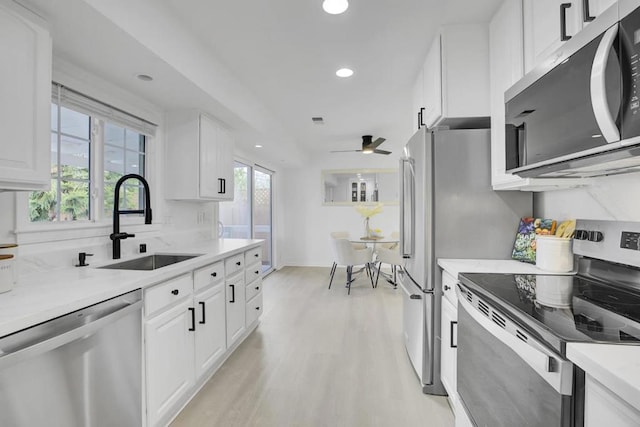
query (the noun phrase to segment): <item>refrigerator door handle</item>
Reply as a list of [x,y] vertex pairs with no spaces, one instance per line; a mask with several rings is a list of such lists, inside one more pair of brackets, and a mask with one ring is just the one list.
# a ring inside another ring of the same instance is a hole
[[413,161],[409,158],[402,158],[400,161],[400,176],[401,180],[400,203],[401,212],[400,213],[400,239],[401,255],[405,258],[410,258],[413,254],[413,235],[414,219],[415,191],[413,167]]

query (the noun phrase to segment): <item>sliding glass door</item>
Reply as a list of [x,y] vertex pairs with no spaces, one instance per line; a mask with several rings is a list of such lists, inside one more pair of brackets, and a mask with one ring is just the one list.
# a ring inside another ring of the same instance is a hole
[[256,167],[254,170],[254,193],[253,228],[253,234],[254,238],[265,240],[262,249],[262,253],[263,271],[269,270],[272,266],[272,172],[262,168]]
[[239,162],[235,162],[234,175],[234,200],[230,202],[221,202],[219,210],[220,219],[223,224],[223,238],[241,238],[248,239],[253,238],[265,240],[262,247],[262,265],[263,271],[271,270],[273,263],[272,238],[272,182],[273,172],[257,166],[252,166]]

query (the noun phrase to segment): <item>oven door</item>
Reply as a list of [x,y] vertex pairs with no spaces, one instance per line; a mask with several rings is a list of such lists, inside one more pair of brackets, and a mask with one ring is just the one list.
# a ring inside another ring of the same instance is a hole
[[571,404],[573,365],[539,343],[504,316],[463,286],[458,285],[459,312],[458,316],[457,389],[465,410],[476,426],[508,427],[517,426],[571,426],[572,412]]

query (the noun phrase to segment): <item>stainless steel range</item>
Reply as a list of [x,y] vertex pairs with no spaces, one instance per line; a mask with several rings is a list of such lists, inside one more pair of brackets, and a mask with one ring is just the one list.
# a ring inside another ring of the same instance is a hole
[[640,223],[596,221],[582,221],[578,222],[573,246],[577,259],[577,275],[462,274],[457,292],[460,306],[458,324],[458,391],[469,418],[478,426],[583,426],[584,373],[566,359],[566,343],[571,342],[595,342],[640,345]]

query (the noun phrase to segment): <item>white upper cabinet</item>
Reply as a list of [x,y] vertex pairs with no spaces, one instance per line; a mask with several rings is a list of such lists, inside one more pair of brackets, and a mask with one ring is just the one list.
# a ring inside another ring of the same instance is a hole
[[525,72],[529,71],[546,59],[566,41],[575,35],[604,11],[618,1],[614,0],[524,0],[524,34]]
[[45,190],[50,188],[50,167],[51,161],[50,138],[51,84],[52,44],[51,38],[40,19],[14,3],[2,0],[0,4],[0,55],[2,59],[0,66],[0,128],[2,132],[0,139],[0,190]]
[[166,194],[168,199],[213,201],[233,200],[234,194],[233,167],[233,156],[234,142],[231,133],[215,120],[204,114],[193,111],[181,111],[169,113],[165,165],[167,173]]
[[412,96],[412,111],[414,115],[414,119],[412,122],[413,126],[412,128],[413,132],[414,132],[424,126],[423,114],[424,112],[424,83],[423,70],[421,67],[413,87]]
[[450,125],[454,127],[469,119],[490,116],[489,97],[489,53],[488,30],[486,24],[462,24],[443,26],[439,35],[435,39],[425,61],[423,69],[424,110],[423,117],[425,126]]

